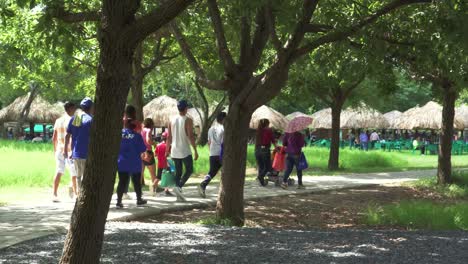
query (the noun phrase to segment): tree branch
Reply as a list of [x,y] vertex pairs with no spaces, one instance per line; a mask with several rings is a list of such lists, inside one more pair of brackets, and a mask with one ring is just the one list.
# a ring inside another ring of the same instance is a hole
[[169,25],[172,32],[180,47],[182,52],[186,58],[191,68],[194,72],[196,76],[199,83],[205,87],[212,90],[228,90],[228,85],[227,87],[228,81],[226,80],[209,80],[206,76],[204,71],[198,62],[193,53],[190,46],[186,40],[179,27],[178,26],[176,21],[172,21]]
[[59,6],[53,7],[46,7],[46,13],[50,14],[51,16],[60,20],[67,23],[91,22],[95,22],[100,21],[101,17],[101,12],[99,11],[76,12],[71,12],[67,10],[63,7],[63,3],[61,3],[57,5]]
[[337,41],[342,40],[352,35],[359,30],[365,26],[372,23],[382,16],[389,13],[394,10],[404,6],[419,3],[430,3],[434,0],[395,0],[380,9],[373,14],[363,19],[359,22],[354,25],[333,31],[297,49],[294,55],[294,60],[312,51],[318,47],[324,44]]
[[262,5],[257,11],[256,17],[255,22],[256,20],[256,27],[252,44],[251,49],[251,57],[249,65],[250,71],[251,71],[258,67],[259,63],[260,63],[262,54],[265,48],[268,41],[269,35],[269,27],[267,21],[267,14],[266,7]]
[[304,30],[309,33],[314,33],[327,32],[333,29],[334,29],[333,26],[328,25],[324,24],[314,24],[310,23],[304,26]]
[[350,95],[353,91],[354,90],[364,81],[366,75],[364,72],[356,81],[347,87],[343,93],[343,99],[346,100]]
[[237,74],[237,68],[229,49],[226,41],[224,29],[219,9],[216,0],[208,0],[208,7],[217,43],[219,56],[222,63],[224,67],[224,69],[228,76]]
[[319,0],[304,0],[303,5],[302,11],[303,13],[301,18],[296,25],[294,32],[288,40],[286,44],[286,48],[289,52],[293,52],[299,46],[302,41],[304,37],[305,31],[306,26],[309,25],[311,18],[315,11],[318,4]]
[[251,55],[251,26],[250,19],[245,16],[244,15],[241,19],[241,33],[240,52],[240,56],[239,60],[241,65],[247,65],[250,59]]
[[271,7],[272,2],[268,2],[266,9],[267,14],[266,15],[266,21],[268,25],[269,29],[270,35],[271,40],[274,47],[277,52],[280,53],[283,51],[283,45],[277,33],[276,28],[276,18],[273,12],[272,5]]
[[171,0],[162,2],[161,5],[148,14],[138,19],[133,23],[127,27],[123,34],[125,36],[131,36],[124,38],[126,41],[130,40],[136,43],[143,41],[147,36],[156,31],[168,23],[172,20],[190,5],[194,0]]

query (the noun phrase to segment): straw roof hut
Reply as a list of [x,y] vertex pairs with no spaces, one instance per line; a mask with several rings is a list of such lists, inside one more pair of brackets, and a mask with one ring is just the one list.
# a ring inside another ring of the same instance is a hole
[[204,114],[202,110],[197,108],[189,108],[188,111],[187,116],[188,116],[193,119],[194,123],[194,126],[197,126],[202,127],[203,123],[203,118],[202,120],[203,114]]
[[[341,120],[340,124],[340,128],[344,129],[359,128],[387,128],[389,125],[388,121],[385,119],[381,113],[373,109],[363,106],[355,109],[349,108],[342,111],[340,116]],[[317,129],[332,129],[332,123],[331,108],[327,108],[317,112],[312,115],[313,121],[310,127]]]
[[155,127],[165,127],[169,124],[172,117],[178,115],[177,104],[177,100],[173,98],[164,95],[154,99],[147,104],[143,108],[143,113],[145,118],[150,118],[153,120]]
[[463,121],[464,128],[468,128],[468,105],[463,105],[457,108],[456,109],[456,118],[461,120],[462,121]]
[[[23,120],[28,123],[54,123],[56,119],[63,115],[64,110],[56,105],[50,104],[39,95],[38,94],[31,104],[30,109],[28,116]],[[11,104],[4,108],[0,112],[0,123],[7,122],[20,121],[21,113],[29,97],[29,94],[20,97],[16,98]]]
[[349,129],[370,128],[388,128],[390,125],[386,118],[382,114],[376,110],[365,106],[362,106],[357,108],[349,108],[342,112],[341,119],[341,123],[340,127],[343,129]]
[[331,129],[332,125],[331,108],[326,108],[314,113],[310,116],[314,119],[310,127],[317,129]]
[[294,112],[286,116],[286,119],[291,120],[299,116],[310,116],[308,115],[307,115],[301,112]]
[[398,119],[403,113],[399,111],[395,110],[384,114],[384,116],[389,123],[389,128],[395,129],[396,127],[396,121],[398,121]]
[[[422,107],[417,107],[410,109],[402,114],[396,123],[397,129],[406,129],[410,130],[421,129],[437,129],[437,130],[442,128],[442,106],[436,103],[431,101]],[[454,121],[454,128],[459,129],[463,129],[464,125],[463,121],[461,117],[456,115]]]
[[270,122],[270,126],[276,129],[283,130],[285,129],[288,123],[288,120],[282,114],[275,110],[267,106],[264,105],[260,107],[253,113],[250,123],[250,128],[253,129],[257,129],[260,120],[263,119],[268,119]]

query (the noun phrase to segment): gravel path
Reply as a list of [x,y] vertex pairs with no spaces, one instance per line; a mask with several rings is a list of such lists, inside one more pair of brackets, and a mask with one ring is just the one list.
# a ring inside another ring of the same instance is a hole
[[[170,225],[137,223],[109,222],[107,228],[102,259],[102,263],[413,263],[468,263],[468,232],[444,232],[360,231],[347,230],[329,231],[299,231],[252,228],[230,228],[193,225]],[[54,235],[29,241],[0,250],[0,263],[56,263],[62,250],[64,235]]]

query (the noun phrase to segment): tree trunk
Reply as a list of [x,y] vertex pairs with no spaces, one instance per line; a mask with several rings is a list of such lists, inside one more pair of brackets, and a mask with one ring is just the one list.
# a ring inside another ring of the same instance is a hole
[[117,167],[117,158],[121,139],[122,117],[132,78],[132,56],[135,47],[129,47],[128,40],[122,39],[119,32],[134,18],[134,14],[129,14],[130,10],[136,10],[133,3],[129,1],[119,1],[115,2],[105,1],[102,8],[103,16],[103,21],[98,34],[100,49],[99,68],[98,66],[95,109],[95,113],[91,130],[88,158],[86,164],[83,180],[83,187],[72,214],[70,227],[65,241],[63,254],[60,263],[99,263],[103,240],[105,224],[114,187]]
[[231,104],[229,113],[224,122],[225,129],[224,142],[223,167],[219,195],[217,205],[217,215],[218,219],[229,219],[233,225],[242,226],[244,223],[244,203],[243,205],[246,163],[247,157],[247,148],[249,124],[252,113],[245,110],[239,105],[235,105]]
[[331,141],[330,152],[329,156],[328,167],[329,170],[338,170],[339,168],[339,160],[340,138],[340,117],[342,109],[342,103],[340,102],[335,102],[333,106],[332,107],[332,120]]
[[132,69],[133,73],[131,89],[132,99],[132,104],[136,109],[136,114],[137,120],[142,121],[144,120],[143,108],[144,104],[143,99],[143,84],[144,76],[142,67],[143,53],[142,42],[137,47],[134,54],[133,59],[133,65]]
[[442,122],[442,128],[441,132],[439,145],[438,164],[438,171],[437,175],[438,179],[438,184],[444,185],[452,182],[451,175],[452,169],[451,162],[452,140],[454,130],[455,102],[457,98],[457,94],[454,90],[451,84],[445,84],[443,88],[443,99]]
[[[30,83],[30,91],[28,99],[23,107],[22,112],[21,110],[20,118],[18,121],[15,133],[16,133],[15,138],[16,138],[20,137],[18,136],[23,133],[23,125],[25,121],[29,115],[31,105],[34,100],[39,93],[39,86],[35,83]],[[30,134],[34,132],[32,131],[34,130],[30,131]]]
[[212,122],[212,120],[210,123],[210,116],[209,118],[208,114],[204,114],[205,118],[204,119],[203,126],[202,124],[200,135],[198,140],[198,144],[201,146],[203,146],[207,145],[208,141],[208,131],[211,126]]
[[35,130],[34,132],[35,124],[32,122],[29,123],[30,133],[30,137],[33,138],[35,137]]

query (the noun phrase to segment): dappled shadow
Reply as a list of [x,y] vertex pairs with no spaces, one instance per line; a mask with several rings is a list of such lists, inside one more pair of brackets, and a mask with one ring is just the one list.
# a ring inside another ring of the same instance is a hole
[[[105,238],[102,260],[103,263],[465,263],[468,256],[468,240],[466,232],[411,232],[389,231],[355,231],[351,230],[329,231],[299,231],[246,228],[227,228],[210,226],[115,223],[109,223]],[[0,251],[0,263],[51,263],[56,262],[61,252],[64,236],[55,235],[26,242]]]

